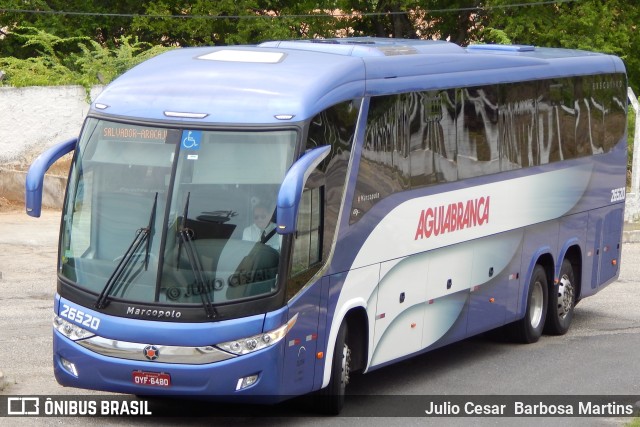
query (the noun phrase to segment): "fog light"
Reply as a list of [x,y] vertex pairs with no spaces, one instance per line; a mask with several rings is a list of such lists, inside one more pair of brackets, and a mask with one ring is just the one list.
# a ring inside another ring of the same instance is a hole
[[241,390],[249,387],[253,385],[257,382],[259,376],[260,375],[257,374],[249,376],[242,378],[240,378],[237,383],[236,390]]
[[75,364],[61,357],[60,356],[60,361],[64,369],[68,372],[76,377],[78,377],[78,373]]

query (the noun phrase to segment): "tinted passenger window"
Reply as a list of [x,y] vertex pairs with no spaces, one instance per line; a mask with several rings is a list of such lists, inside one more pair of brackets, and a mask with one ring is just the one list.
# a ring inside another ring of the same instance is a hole
[[540,124],[539,135],[541,139],[542,163],[568,159],[577,157],[576,125],[578,120],[578,116],[574,98],[574,79],[554,79],[539,83],[539,94],[540,98],[539,107]]
[[338,216],[341,206],[347,172],[354,138],[355,128],[360,109],[361,99],[342,103],[329,108],[316,116],[311,120],[307,137],[306,149],[309,150],[319,146],[330,145],[331,149],[330,153],[309,178],[307,188],[325,186],[324,199],[324,229],[322,253],[322,259],[328,254],[335,234]]
[[297,226],[298,230],[294,242],[294,247],[292,263],[292,275],[295,275],[306,270],[321,261],[321,245],[322,241],[321,228],[322,223],[321,219],[322,213],[322,187],[303,191],[298,215]]
[[458,127],[460,131],[457,137],[458,143],[458,179],[463,179],[495,173],[500,171],[498,139],[499,132],[498,123],[498,86],[484,86],[463,89],[459,90],[459,101],[461,108]]
[[438,183],[454,181],[458,179],[458,167],[457,163],[458,151],[456,141],[456,99],[455,90],[448,91],[434,91],[415,93],[418,100],[418,105],[420,109],[419,120],[412,128],[411,139],[411,184],[412,188]]
[[592,155],[593,151],[591,125],[592,127],[589,107],[590,99],[589,99],[591,91],[586,86],[591,77],[577,77],[573,79],[574,83],[575,126],[576,154],[577,157]]
[[606,116],[605,125],[605,132],[603,146],[605,152],[610,151],[624,136],[624,132],[626,124],[627,99],[627,87],[626,82],[621,76],[611,75],[604,76],[600,82],[600,87],[596,90],[597,98],[601,99],[604,106]]
[[379,201],[396,192],[527,167],[535,166],[609,151],[623,138],[626,124],[626,82],[623,73],[601,76],[584,76],[434,91],[416,92],[371,98],[364,143],[352,206],[350,223],[356,222]]
[[359,166],[350,219],[351,224],[356,221],[378,201],[393,193],[410,188],[410,180],[409,133],[418,110],[415,100],[411,95],[394,95],[371,98],[370,102],[365,135]]
[[306,150],[327,145],[331,147],[330,153],[308,178],[301,200],[298,217],[298,228],[293,240],[293,250],[290,277],[287,283],[287,299],[295,296],[321,267],[330,251],[337,227],[337,222],[342,201],[346,178],[361,100],[354,100],[335,105],[317,115],[309,122],[307,134]]
[[350,222],[355,222],[378,201],[396,192],[441,182],[448,182],[458,180],[456,134],[456,109],[455,90],[442,91],[416,92],[398,95],[375,97],[370,100],[366,131],[352,207]]
[[501,101],[499,109],[499,135],[501,155],[501,170],[510,170],[522,167],[526,167],[540,164],[538,145],[536,121],[536,106],[537,90],[535,81],[522,83],[506,84],[501,86]]

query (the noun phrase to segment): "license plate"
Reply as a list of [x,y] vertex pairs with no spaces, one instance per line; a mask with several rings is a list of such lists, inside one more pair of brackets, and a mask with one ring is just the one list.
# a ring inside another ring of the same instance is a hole
[[133,382],[138,385],[150,386],[161,387],[169,387],[171,384],[170,374],[165,373],[145,372],[141,371],[133,371]]

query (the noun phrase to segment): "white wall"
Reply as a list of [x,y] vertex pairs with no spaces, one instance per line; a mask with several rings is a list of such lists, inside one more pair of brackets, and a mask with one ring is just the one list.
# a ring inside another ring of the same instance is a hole
[[[28,87],[22,88],[0,87],[0,165],[16,161],[26,154],[36,154],[57,143],[78,135],[85,116],[89,108],[86,90],[79,86],[57,86],[53,87]],[[103,87],[96,87],[91,92],[92,100],[100,93]]]
[[[56,143],[78,136],[85,116],[90,108],[86,90],[79,86],[55,86],[53,87],[28,87],[24,88],[0,87],[0,197],[15,202],[24,201],[24,184],[26,168],[38,155]],[[44,181],[43,206],[60,208],[63,200],[66,176],[54,176],[47,174]],[[102,86],[91,89],[91,100],[102,91]]]

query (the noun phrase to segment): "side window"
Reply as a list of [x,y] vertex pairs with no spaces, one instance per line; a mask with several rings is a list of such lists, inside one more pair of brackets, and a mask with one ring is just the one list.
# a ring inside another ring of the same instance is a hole
[[572,79],[560,79],[551,81],[551,101],[556,111],[557,121],[559,125],[558,133],[560,136],[562,156],[563,159],[571,159],[577,157],[577,150],[575,134],[576,118],[576,114],[574,96],[574,88]]
[[301,201],[298,216],[298,228],[294,240],[294,247],[292,259],[292,276],[298,274],[307,270],[311,267],[318,264],[322,261],[321,255],[322,239],[322,187],[304,190]]
[[287,299],[293,297],[321,267],[328,257],[337,230],[339,213],[342,206],[343,196],[361,100],[357,99],[335,105],[318,114],[309,122],[308,126],[305,149],[309,150],[316,147],[329,145],[331,149],[329,154],[308,178],[299,209],[297,231],[293,240],[293,250],[287,290]]
[[606,75],[603,80],[603,96],[607,114],[606,118],[604,142],[603,145],[606,152],[611,151],[614,147],[624,136],[624,132],[626,124],[627,99],[626,89],[627,85],[625,79],[620,75]]
[[526,82],[524,83],[505,84],[501,87],[499,115],[499,135],[501,158],[501,170],[503,171],[536,165],[540,164],[538,145],[536,121],[536,110],[537,88],[535,82]]
[[322,259],[329,253],[336,231],[338,218],[341,207],[347,172],[351,155],[351,151],[355,133],[355,127],[359,114],[361,99],[340,103],[322,112],[314,117],[309,124],[306,147],[307,150],[320,146],[331,145],[330,155],[320,164],[315,173],[310,176],[308,183],[310,187],[327,186],[324,195],[324,215],[325,221],[322,252]]
[[500,84],[372,97],[370,101],[363,144],[350,217],[350,224],[354,224],[382,199],[401,191],[550,163],[609,151],[623,138],[625,126],[626,97],[625,93],[626,83],[624,74],[609,74]]
[[462,179],[500,172],[500,164],[498,146],[498,86],[492,85],[460,89],[459,94],[459,102],[461,109],[458,128],[460,129],[457,139],[458,143],[458,179]]
[[574,99],[576,115],[575,137],[576,141],[576,156],[579,157],[593,155],[593,151],[591,131],[591,122],[589,108],[589,102],[590,90],[587,86],[592,78],[591,76],[582,76],[574,78]]
[[626,124],[626,115],[627,101],[625,76],[621,74],[607,74],[609,75],[586,76],[576,79],[576,101],[578,113],[577,137],[580,142],[578,147],[579,155],[599,154],[610,151],[623,137]]
[[344,102],[327,109],[314,117],[309,124],[306,147],[307,150],[326,145],[331,146],[331,151],[327,157],[309,178],[307,187],[314,187],[325,186],[323,205],[323,217],[326,222],[324,229],[322,252],[321,258],[324,259],[329,254],[338,224],[338,218],[342,204],[342,199],[351,153],[360,107],[361,99]]
[[436,183],[451,182],[458,179],[458,148],[456,142],[456,90],[450,90],[446,91],[433,91],[414,93],[410,95],[418,99],[419,113],[420,122],[412,127],[413,130],[409,136],[411,145],[411,183],[412,189]]
[[590,131],[590,139],[593,154],[599,154],[605,152],[604,148],[605,132],[605,103],[603,98],[599,96],[601,92],[598,88],[602,85],[602,76],[586,76],[583,80],[583,86],[585,93],[585,108],[591,122]]
[[370,101],[365,134],[350,217],[350,224],[357,222],[378,200],[409,187],[409,174],[402,172],[408,168],[409,159],[407,149],[403,135],[410,126],[411,120],[410,115],[401,117],[400,110],[407,114],[408,106],[403,104],[402,95],[372,97]]
[[625,113],[627,104],[626,83],[622,74],[610,74],[601,76],[595,79],[595,88],[593,91],[594,102],[602,109],[604,128],[604,133],[602,143],[602,147],[605,153],[611,151],[615,146],[623,137],[626,124],[626,117]]
[[324,220],[323,216],[324,194],[324,186],[311,189],[304,189],[299,209],[297,224],[298,229],[294,236],[291,266],[286,292],[286,299],[289,300],[299,292],[319,270],[322,265],[323,228]]
[[574,91],[574,79],[555,79],[542,81],[539,85],[539,121],[540,125],[539,134],[542,163],[546,163],[574,158],[578,156],[578,150],[576,138],[576,126],[578,122],[578,117]]
[[370,101],[364,142],[361,156],[350,218],[350,224],[355,223],[380,200],[397,192],[442,182],[454,181],[458,179],[456,136],[456,109],[455,90],[416,92],[397,95],[373,97]]

